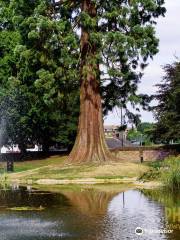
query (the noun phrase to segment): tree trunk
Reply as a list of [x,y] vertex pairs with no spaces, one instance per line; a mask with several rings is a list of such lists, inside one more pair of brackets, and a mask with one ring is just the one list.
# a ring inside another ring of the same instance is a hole
[[48,153],[49,151],[49,143],[45,141],[44,141],[42,145],[42,150],[44,153]]
[[26,155],[27,151],[26,148],[27,148],[26,144],[25,144],[21,141],[22,142],[18,143],[18,146],[22,154],[22,155]]
[[[105,139],[103,124],[102,108],[100,92],[100,77],[99,64],[97,59],[96,61],[97,49],[96,44],[89,43],[89,28],[87,31],[87,28],[82,26],[81,39],[81,77],[80,100],[80,115],[79,120],[78,133],[76,139],[75,144],[69,156],[69,162],[102,162],[110,160],[115,157],[111,154],[106,144]],[[85,12],[93,18],[95,18],[97,14],[96,8],[94,3],[90,0],[83,0],[82,3],[82,11]],[[96,29],[90,29],[93,31]]]

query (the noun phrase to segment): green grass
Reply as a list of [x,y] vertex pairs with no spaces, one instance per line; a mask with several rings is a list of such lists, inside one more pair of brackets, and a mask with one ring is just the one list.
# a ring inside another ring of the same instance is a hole
[[163,164],[163,171],[161,171],[161,178],[163,182],[164,182],[166,186],[174,190],[175,189],[180,189],[180,156],[176,157],[171,157],[166,159]]
[[66,158],[66,157],[53,156],[53,157],[48,158],[46,159],[30,161],[20,162],[15,162],[14,165],[14,172],[21,172],[36,169],[34,168],[39,168],[47,166],[51,164],[60,164],[64,162]]
[[171,157],[167,158],[163,161],[160,161],[148,163],[150,170],[142,174],[139,179],[144,181],[155,180],[161,181],[165,184],[163,185],[173,190],[174,189],[180,189],[180,155],[176,157]]
[[66,157],[55,156],[57,157],[51,157],[47,159],[43,160],[39,160],[15,163],[15,173],[10,173],[9,176],[12,181],[20,180],[20,181],[25,183],[30,180],[34,183],[40,179],[53,179],[62,180],[67,179],[65,180],[81,179],[92,178],[99,179],[112,180],[128,178],[137,178],[144,172],[148,171],[149,167],[145,166],[141,164],[116,162],[109,162],[102,164],[93,163],[81,164],[67,164],[66,159],[68,158]]
[[157,170],[158,170],[162,167],[163,163],[163,161],[156,161],[148,163],[149,166]]
[[153,180],[158,181],[160,179],[161,175],[160,169],[161,169],[163,162],[164,161],[154,161],[152,162],[147,162],[143,163],[144,165],[149,167],[149,171],[145,172],[140,176],[139,180],[148,181],[155,181]]
[[1,173],[0,176],[0,189],[5,189],[3,190],[8,189],[9,185],[9,180],[8,175],[5,171],[4,173]]

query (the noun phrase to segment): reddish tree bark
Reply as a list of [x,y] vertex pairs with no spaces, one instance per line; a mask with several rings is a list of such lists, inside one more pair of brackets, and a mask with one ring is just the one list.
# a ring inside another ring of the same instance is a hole
[[[74,162],[102,162],[106,161],[111,160],[115,158],[110,152],[106,144],[103,125],[102,106],[101,102],[100,89],[99,85],[100,83],[100,76],[99,65],[96,59],[97,49],[95,44],[93,45],[89,43],[89,32],[86,28],[82,27],[81,38],[81,77],[80,100],[80,111],[78,131],[77,137],[72,151],[69,156],[69,161]],[[93,4],[91,0],[83,0],[81,10],[89,14],[93,18],[95,18],[97,14],[95,4]],[[94,63],[92,62],[94,59]]]

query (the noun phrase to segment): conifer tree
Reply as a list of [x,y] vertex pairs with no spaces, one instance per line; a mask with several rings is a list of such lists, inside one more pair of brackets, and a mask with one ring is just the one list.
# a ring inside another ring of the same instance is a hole
[[158,104],[154,107],[153,108],[155,117],[157,121],[153,133],[154,140],[161,142],[168,143],[173,140],[178,142],[180,139],[180,83],[180,62],[177,61],[172,64],[168,64],[164,66],[164,68],[165,74],[161,83],[157,85],[158,90],[154,97],[158,102]]
[[[146,66],[148,58],[152,58],[158,51],[158,40],[155,36],[154,24],[156,23],[156,18],[165,13],[164,0],[123,0],[119,1],[115,0],[82,0],[80,1],[67,0],[53,1],[56,8],[59,8],[60,18],[64,20],[64,24],[71,24],[75,40],[79,35],[79,57],[80,61],[78,69],[80,73],[80,112],[77,138],[73,149],[68,159],[73,162],[86,162],[90,161],[101,162],[107,161],[113,159],[106,145],[105,140],[103,127],[102,104],[102,99],[107,106],[111,95],[117,100],[118,97],[124,105],[128,100],[134,103],[137,99],[137,86],[140,80],[142,74],[138,71]],[[72,42],[73,36],[71,30],[69,36]]]
[[58,14],[54,6],[51,1],[43,0],[32,1],[18,0],[5,1],[0,0],[0,99],[0,127],[3,128],[3,140],[2,144],[7,144],[14,143],[18,144],[23,151],[27,148],[27,144],[42,144],[43,150],[47,151],[50,146],[56,143],[67,147],[71,147],[74,141],[77,126],[77,118],[79,110],[78,103],[78,83],[76,73],[76,63],[78,60],[76,47],[74,42],[70,43],[70,31],[69,24],[64,25],[64,21],[58,18]]

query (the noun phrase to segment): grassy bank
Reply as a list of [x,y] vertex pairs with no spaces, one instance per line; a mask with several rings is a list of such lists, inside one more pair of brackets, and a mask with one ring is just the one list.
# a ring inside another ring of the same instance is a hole
[[144,173],[140,178],[140,180],[149,181],[153,180],[162,181],[165,187],[166,186],[168,188],[173,190],[180,189],[180,155],[176,157],[170,157],[164,160],[165,161],[154,162],[149,164],[150,170]]
[[163,169],[163,171],[161,171],[161,178],[165,185],[172,189],[180,189],[180,156],[178,157],[172,157],[165,160],[161,169]]
[[17,180],[23,183],[32,182],[34,183],[39,181],[39,185],[43,182],[45,184],[49,182],[52,184],[54,180],[54,184],[62,182],[66,180],[76,182],[80,181],[100,183],[117,182],[125,181],[131,179],[134,181],[146,172],[148,171],[149,167],[138,164],[125,162],[125,163],[116,162],[112,162],[104,164],[98,165],[100,164],[91,164],[75,165],[66,163],[66,157],[55,156],[44,160],[24,162],[20,163],[15,163],[15,173],[9,174],[8,176],[12,182]]
[[[180,189],[180,156],[176,157],[172,157],[168,158],[163,161],[140,164],[136,163],[124,162],[125,163],[117,162],[113,162],[102,164],[85,164],[81,165],[67,164],[66,161],[67,157],[58,156],[54,156],[43,160],[28,161],[24,162],[15,163],[15,172],[7,175],[6,178],[10,182],[18,182],[21,184],[27,184],[27,183],[48,185],[65,184],[90,184],[97,183],[95,184],[118,183],[129,183],[136,182],[137,186],[139,183],[135,180],[146,182],[142,184],[151,184],[151,182],[157,183],[162,182],[166,186],[171,189]],[[0,182],[4,182],[3,177]]]

